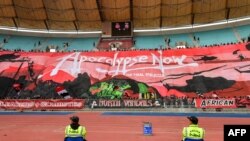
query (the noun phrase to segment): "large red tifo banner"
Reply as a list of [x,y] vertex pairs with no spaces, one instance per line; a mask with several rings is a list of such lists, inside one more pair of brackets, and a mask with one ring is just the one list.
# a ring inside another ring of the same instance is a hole
[[84,106],[84,100],[80,99],[75,99],[73,100],[0,100],[0,109],[82,109]]
[[116,99],[130,98],[137,99],[153,99],[170,95],[195,97],[197,94],[208,96],[215,94],[220,97],[231,96],[240,96],[249,95],[250,91],[250,45],[246,43],[242,44],[228,45],[217,47],[198,48],[186,49],[160,50],[128,51],[106,52],[81,52],[59,53],[43,53],[21,52],[0,52],[0,81],[5,83],[0,84],[5,86],[0,86],[0,95],[7,94],[7,97],[14,95],[9,89],[12,85],[13,80],[22,83],[22,91],[17,95],[26,96],[29,90],[43,97],[48,97],[48,94],[54,93],[53,96],[58,94],[53,90],[55,86],[60,84],[64,87],[66,92],[70,94],[72,98],[79,97],[90,97],[95,96],[95,98]]
[[195,107],[198,108],[237,108],[236,104],[235,99],[231,98],[233,99],[195,99]]

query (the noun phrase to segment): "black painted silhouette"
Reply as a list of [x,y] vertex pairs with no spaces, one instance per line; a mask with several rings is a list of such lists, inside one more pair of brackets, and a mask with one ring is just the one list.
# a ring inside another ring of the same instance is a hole
[[237,55],[240,50],[238,49],[234,51],[233,52],[234,56],[236,53]]
[[206,61],[204,62],[208,61],[211,61],[217,59],[217,57],[215,56],[207,56],[205,55],[199,58],[200,59],[195,59],[193,58],[194,61]]
[[0,55],[0,62],[8,61],[16,59],[20,57],[20,55],[17,55],[15,51],[14,53],[8,54],[6,54]]
[[205,72],[209,72],[215,70],[225,67],[227,65],[222,65],[224,66],[221,66],[210,69],[197,72],[189,73],[184,73],[176,74],[166,75],[167,78],[164,79],[159,81],[151,82],[147,82],[150,83],[159,83],[159,82],[163,83],[163,81],[171,79],[177,79],[181,78],[185,76],[191,75],[196,76],[194,75],[199,75]]
[[237,72],[242,73],[250,73],[250,69],[248,70],[242,70],[235,68],[234,68]]
[[241,54],[239,54],[238,57],[240,60],[241,61],[242,61],[246,58]]
[[15,53],[8,54],[4,54],[0,55],[0,62],[25,62],[31,60],[29,58],[25,57],[24,57],[20,59],[18,59],[20,56],[21,55],[16,53],[18,52],[13,52]]
[[182,92],[192,92],[196,93],[198,91],[201,93],[205,93],[217,90],[221,90],[229,88],[236,83],[235,82],[234,80],[228,80],[222,77],[216,77],[212,78],[203,76],[194,76],[192,79],[186,80],[187,85],[185,86],[171,86],[168,84],[167,83],[163,85],[168,89],[175,89]]
[[246,49],[249,50],[250,50],[250,44],[249,42],[246,46]]

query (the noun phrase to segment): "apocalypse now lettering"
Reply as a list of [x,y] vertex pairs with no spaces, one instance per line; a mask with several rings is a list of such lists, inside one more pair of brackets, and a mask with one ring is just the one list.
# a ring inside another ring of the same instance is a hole
[[[103,63],[111,66],[113,68],[107,70],[103,68],[97,67],[96,66],[96,71],[102,73],[107,73],[114,74],[116,75],[120,73],[125,75],[127,72],[137,70],[153,69],[157,69],[161,71],[163,75],[166,69],[174,69],[189,66],[198,66],[198,64],[196,63],[192,63],[184,64],[184,60],[188,57],[184,55],[180,56],[175,56],[165,57],[162,55],[162,51],[159,51],[158,54],[159,55],[152,53],[149,55],[144,55],[132,57],[126,56],[128,57],[119,57],[119,52],[115,53],[113,57],[114,58],[107,57],[91,56],[84,56],[79,52],[73,53],[69,55],[63,57],[59,59],[59,63],[57,63],[55,67],[50,74],[52,76],[57,74],[57,73],[66,62],[70,73],[74,76],[81,72],[82,63],[86,62],[97,63]],[[151,64],[152,67],[139,67],[133,68],[134,65],[141,63],[147,63]],[[171,64],[171,66],[166,66],[164,65],[169,65],[167,64]],[[70,59],[71,63],[67,63]]]

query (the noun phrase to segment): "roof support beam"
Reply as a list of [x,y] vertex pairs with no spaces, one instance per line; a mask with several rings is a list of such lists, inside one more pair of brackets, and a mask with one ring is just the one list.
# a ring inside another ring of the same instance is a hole
[[77,32],[79,30],[78,27],[77,21],[73,21],[74,25],[74,26]]
[[12,5],[14,9],[15,17],[12,18],[15,26],[17,29],[19,25],[17,21],[18,20],[18,16],[16,10],[15,2],[16,1],[12,0]]
[[103,23],[104,20],[103,15],[101,7],[101,0],[96,0],[96,2],[99,13],[100,18]]
[[18,28],[18,24],[17,23],[16,18],[13,17],[12,19],[14,24],[16,28]]
[[160,20],[159,18],[160,22],[159,24],[161,25],[159,25],[161,29],[162,27],[162,20],[163,22],[162,17],[162,12],[163,4],[162,0],[161,0],[160,7]]
[[230,15],[230,8],[228,6],[228,0],[225,1],[226,17],[227,21],[228,20]]
[[76,22],[78,21],[76,11],[78,10],[76,10],[74,2],[71,0],[71,3],[73,7],[74,11],[75,20],[73,21],[75,29],[77,30],[75,31],[78,31],[78,27]]
[[191,0],[192,4],[191,9],[191,25],[195,24],[194,23],[195,14],[194,13],[194,0]]
[[48,21],[46,20],[44,20],[44,23],[47,30],[49,30],[49,28]]
[[42,0],[43,6],[45,10],[46,19],[44,21],[46,28],[48,31],[50,29],[48,21],[49,20],[46,6],[45,7],[45,3],[44,0]]
[[130,0],[130,21],[133,21],[133,0]]

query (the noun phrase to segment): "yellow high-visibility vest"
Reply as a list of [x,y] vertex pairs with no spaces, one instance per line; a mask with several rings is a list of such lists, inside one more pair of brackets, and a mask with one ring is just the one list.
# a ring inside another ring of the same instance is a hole
[[205,131],[203,128],[198,127],[198,125],[192,124],[190,125],[188,126],[190,127],[184,127],[182,132],[183,136],[183,140],[187,139],[185,138],[191,139],[195,139],[199,140],[200,139],[204,139]]
[[78,129],[74,130],[74,128],[73,130],[69,124],[67,127],[66,125],[65,132],[65,137],[81,137],[85,138],[86,136],[86,128],[83,126],[79,126]]

